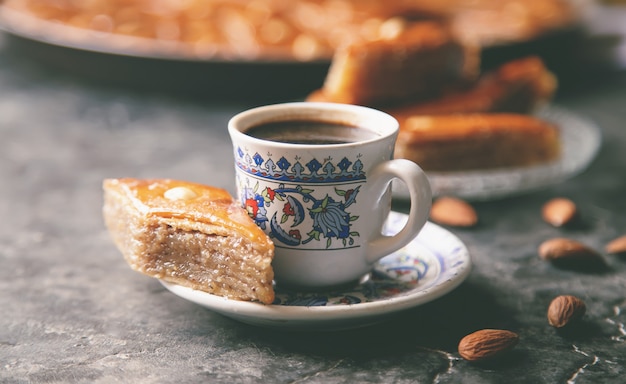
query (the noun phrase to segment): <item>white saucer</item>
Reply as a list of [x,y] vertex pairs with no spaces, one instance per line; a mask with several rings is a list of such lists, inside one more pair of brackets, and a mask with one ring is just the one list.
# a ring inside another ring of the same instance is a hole
[[[486,200],[518,194],[538,189],[561,182],[574,176],[585,170],[595,157],[601,147],[601,132],[595,123],[566,109],[555,106],[549,106],[537,112],[536,116],[556,124],[559,129],[562,148],[562,156],[558,161],[549,164],[519,168],[449,172],[427,172],[434,196],[450,195],[473,200]],[[393,182],[393,198],[404,199],[409,199],[408,189],[401,182]]]
[[[249,324],[287,329],[306,330],[336,330],[364,326],[378,322],[390,315],[431,301],[448,293],[461,284],[471,272],[471,260],[468,250],[458,237],[443,228],[428,222],[418,236],[404,248],[383,258],[376,264],[373,272],[363,281],[355,286],[333,291],[308,293],[283,290],[277,287],[276,300],[271,306],[259,303],[233,300],[162,281],[163,285],[174,294],[233,319]],[[407,218],[406,214],[391,212],[387,225],[388,233],[394,233],[401,229]]]

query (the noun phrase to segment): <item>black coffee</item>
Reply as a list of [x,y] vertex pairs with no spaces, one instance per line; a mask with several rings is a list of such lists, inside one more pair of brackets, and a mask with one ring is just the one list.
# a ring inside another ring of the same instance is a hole
[[309,120],[296,120],[292,121],[281,121],[264,123],[253,127],[246,131],[247,135],[265,140],[288,143],[299,144],[335,144],[350,143],[372,139],[378,137],[378,134],[365,128],[346,124],[328,122]]

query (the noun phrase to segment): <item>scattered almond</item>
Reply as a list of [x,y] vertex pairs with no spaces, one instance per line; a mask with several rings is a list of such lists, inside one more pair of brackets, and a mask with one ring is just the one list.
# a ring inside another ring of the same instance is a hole
[[433,202],[430,214],[430,218],[434,221],[441,224],[458,227],[470,227],[476,225],[478,221],[477,213],[471,205],[465,201],[461,199],[453,197],[440,197]]
[[470,334],[461,339],[458,346],[458,351],[461,357],[469,361],[480,361],[493,358],[513,348],[519,342],[519,336],[515,333],[507,330],[491,329],[483,329]]
[[576,204],[572,200],[565,198],[554,198],[545,203],[542,208],[542,216],[544,221],[556,227],[560,227],[572,223],[576,217],[578,212]]
[[610,254],[626,254],[626,235],[617,238],[609,242],[605,247],[605,251]]
[[560,328],[577,321],[582,318],[586,311],[586,305],[582,300],[574,296],[568,295],[561,295],[553,299],[549,306],[547,314],[548,321],[550,325],[556,328]]
[[602,256],[594,250],[580,242],[565,238],[554,238],[545,241],[540,245],[538,250],[539,256],[543,259],[562,266],[581,267],[587,266],[594,267],[604,266],[605,262]]

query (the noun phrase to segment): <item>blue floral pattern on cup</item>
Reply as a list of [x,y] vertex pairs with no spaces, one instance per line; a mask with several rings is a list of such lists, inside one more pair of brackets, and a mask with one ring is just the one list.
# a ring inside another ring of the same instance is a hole
[[[314,197],[315,189],[303,188],[300,184],[290,188],[281,183],[276,189],[266,187],[259,191],[258,182],[253,188],[245,187],[241,196],[242,204],[250,216],[261,228],[266,229],[269,224],[271,240],[290,246],[295,246],[313,241],[326,241],[325,249],[354,246],[354,238],[359,236],[359,232],[351,230],[351,224],[360,218],[351,214],[346,210],[356,199],[360,186],[346,190],[335,188],[335,196],[326,195],[319,198]],[[305,203],[309,205],[306,208],[313,224],[304,232],[296,227],[304,221],[305,213]],[[267,209],[273,204],[282,204],[282,208],[273,214],[271,218],[267,218]],[[292,229],[283,229],[288,226]],[[277,215],[281,212],[280,219]]]
[[[289,181],[293,184],[280,183],[276,188],[260,186],[259,181],[253,186],[240,186],[241,204],[258,226],[265,230],[269,229],[269,235],[275,243],[293,247],[306,244],[313,241],[324,241],[326,249],[346,248],[355,246],[355,237],[360,236],[359,232],[352,229],[352,224],[360,218],[350,213],[348,209],[355,201],[361,187],[360,183],[354,183],[355,180],[366,181],[362,162],[358,159],[351,161],[344,156],[336,165],[330,158],[321,162],[314,158],[303,167],[298,157],[293,165],[283,156],[275,163],[269,155],[266,159],[257,153],[251,156],[238,147],[236,163],[239,169],[251,175],[272,181]],[[327,185],[335,183],[332,196],[326,192],[317,192],[315,185]],[[274,210],[272,217],[268,217],[268,208],[278,204],[282,205]],[[310,224],[303,224],[308,214]],[[345,187],[340,188],[343,181]]]

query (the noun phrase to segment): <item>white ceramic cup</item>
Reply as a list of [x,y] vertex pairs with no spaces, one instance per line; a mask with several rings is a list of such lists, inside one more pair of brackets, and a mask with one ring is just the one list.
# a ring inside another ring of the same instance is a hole
[[[329,103],[296,102],[259,107],[239,113],[230,120],[228,126],[234,150],[237,197],[253,219],[268,234],[275,244],[275,255],[273,266],[277,283],[305,288],[323,288],[355,281],[366,275],[376,261],[408,244],[419,232],[427,220],[431,205],[431,189],[426,175],[418,165],[405,159],[392,159],[393,150],[399,127],[398,123],[392,116],[377,110],[359,106]],[[257,138],[246,134],[250,129],[261,124],[282,121],[312,121],[345,124],[371,131],[374,136],[360,141],[337,144],[296,144]],[[405,227],[393,236],[385,236],[382,231],[391,206],[391,182],[396,178],[405,183],[410,195],[410,213]]]

